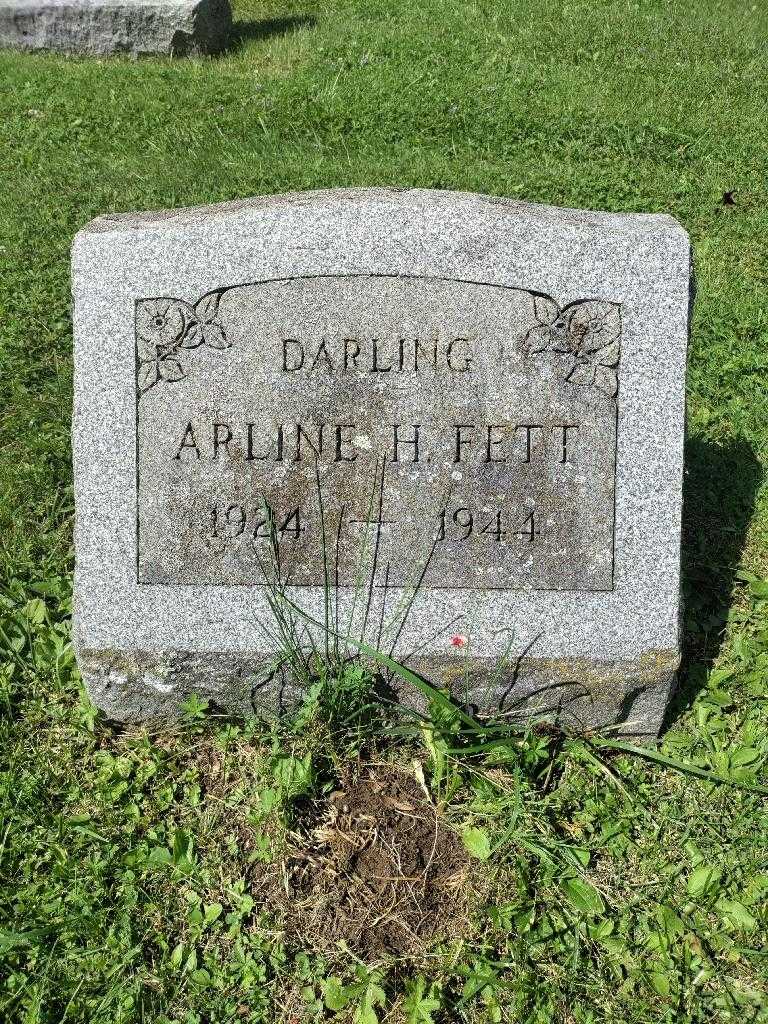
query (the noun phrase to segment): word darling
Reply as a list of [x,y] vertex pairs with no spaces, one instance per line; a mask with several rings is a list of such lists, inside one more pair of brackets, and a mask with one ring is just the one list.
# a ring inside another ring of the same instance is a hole
[[388,461],[418,463],[437,459],[455,464],[470,462],[483,464],[528,463],[544,460],[561,464],[572,463],[578,448],[579,424],[520,422],[481,424],[468,422],[443,425],[416,423],[406,424],[394,423],[378,428],[377,447],[370,428],[352,423],[324,424],[280,423],[265,427],[263,422],[230,423],[225,421],[195,422],[188,420],[174,448],[173,459],[180,461],[212,461],[222,459],[277,463],[323,460],[339,463],[351,463],[375,449]]
[[471,372],[474,360],[473,343],[470,338],[460,337],[442,341],[438,338],[429,340],[400,337],[395,339],[363,338],[323,339],[319,342],[288,338],[282,340],[282,373],[291,373],[301,371],[310,372],[324,370],[331,373],[355,371],[373,373],[399,373],[442,369],[455,373]]
[[320,342],[301,341],[297,338],[283,338],[283,374],[291,374],[301,370],[309,371],[326,370],[330,373],[344,373],[354,370],[372,374],[402,373],[444,369],[456,374],[465,374],[471,372],[473,363],[472,343],[469,338],[454,338],[442,343],[438,338],[428,341],[418,338],[399,338],[390,341],[378,338],[325,338]]

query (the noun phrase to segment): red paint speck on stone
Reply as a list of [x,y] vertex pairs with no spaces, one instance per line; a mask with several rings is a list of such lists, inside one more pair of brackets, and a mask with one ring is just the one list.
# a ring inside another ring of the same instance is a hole
[[460,635],[454,635],[450,638],[450,642],[453,647],[464,647],[468,642],[467,637]]

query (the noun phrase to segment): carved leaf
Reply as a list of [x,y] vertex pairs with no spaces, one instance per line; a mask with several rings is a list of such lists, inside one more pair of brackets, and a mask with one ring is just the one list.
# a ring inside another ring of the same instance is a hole
[[610,367],[602,366],[595,367],[595,378],[594,383],[595,387],[609,397],[613,398],[617,394],[618,386],[618,381],[616,371]]
[[212,322],[203,326],[202,331],[205,343],[208,347],[219,350],[227,349],[232,343],[226,339],[222,326],[217,322]]
[[141,362],[138,369],[137,381],[140,392],[144,392],[156,384],[159,378],[158,363],[154,361],[149,361]]
[[200,326],[198,322],[194,321],[187,330],[181,342],[181,347],[187,349],[198,347],[203,341],[203,334]]
[[195,311],[197,315],[204,323],[208,323],[214,319],[217,315],[221,298],[221,292],[214,292],[202,297],[195,305]]
[[618,363],[620,355],[620,342],[616,341],[600,350],[596,355],[596,362],[601,365],[607,367],[615,367]]
[[546,296],[538,295],[533,295],[534,313],[539,324],[543,326],[550,326],[555,320],[559,313],[559,308],[555,302]]
[[168,382],[175,382],[183,379],[186,375],[181,363],[176,359],[169,358],[162,360],[159,364],[159,369],[162,379]]
[[573,368],[566,377],[566,381],[576,385],[589,386],[594,384],[596,367],[593,363],[586,361],[577,361]]

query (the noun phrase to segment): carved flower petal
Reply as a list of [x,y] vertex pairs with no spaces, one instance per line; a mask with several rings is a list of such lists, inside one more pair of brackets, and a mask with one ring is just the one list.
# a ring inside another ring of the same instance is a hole
[[167,358],[159,362],[159,371],[162,379],[168,382],[175,382],[183,379],[186,375],[181,363],[177,359]]
[[144,392],[148,390],[158,382],[159,376],[158,363],[154,360],[141,362],[138,370],[137,381],[140,392]]
[[554,352],[574,356],[573,349],[569,341],[562,338],[557,338],[552,341],[550,348]]
[[599,300],[587,300],[576,304],[569,309],[569,332],[571,336],[580,338],[579,348],[581,352],[587,353],[596,351],[616,341],[621,334],[621,324],[618,304]]
[[180,300],[162,298],[143,300],[136,304],[136,328],[137,336],[147,342],[158,346],[173,347],[181,339],[186,323],[186,304]]
[[154,336],[157,328],[154,320],[156,316],[164,318],[169,304],[168,300],[149,299],[136,302],[135,321],[137,334],[149,338]]
[[583,386],[591,386],[594,382],[596,369],[595,365],[588,361],[577,361],[573,368],[565,379],[570,383]]
[[157,345],[155,341],[137,335],[137,350],[140,361],[145,362],[153,362],[158,358]]
[[549,349],[552,341],[549,327],[541,325],[529,330],[523,340],[523,352],[527,355],[538,353]]
[[208,347],[219,350],[228,348],[232,344],[226,338],[221,324],[217,322],[205,323],[201,328],[204,341]]
[[612,398],[617,394],[618,386],[618,381],[616,371],[610,367],[602,366],[596,366],[594,386],[600,391]]
[[620,355],[620,342],[616,341],[598,351],[595,357],[597,363],[606,367],[615,367],[618,363]]

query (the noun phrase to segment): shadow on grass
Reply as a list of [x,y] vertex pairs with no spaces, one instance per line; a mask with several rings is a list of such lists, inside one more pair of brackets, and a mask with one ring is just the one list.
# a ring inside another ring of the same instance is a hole
[[668,708],[663,732],[691,705],[704,683],[704,673],[697,667],[704,663],[711,663],[719,653],[730,606],[734,581],[752,514],[756,495],[762,480],[762,468],[750,444],[743,439],[727,440],[722,445],[691,436],[686,443],[685,464],[682,561],[684,613],[683,661],[678,692]]
[[247,43],[253,41],[263,41],[273,37],[285,35],[304,27],[312,27],[317,23],[317,19],[311,15],[298,15],[253,21],[238,21],[233,24],[227,52],[232,52],[240,49]]

